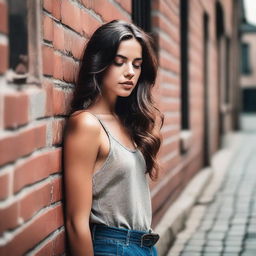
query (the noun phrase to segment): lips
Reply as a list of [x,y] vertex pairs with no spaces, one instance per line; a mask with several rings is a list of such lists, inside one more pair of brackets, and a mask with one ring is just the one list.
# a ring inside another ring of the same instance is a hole
[[124,88],[125,89],[129,90],[133,88],[133,82],[129,81],[121,83],[120,83]]
[[131,81],[126,81],[124,82],[123,82],[120,84],[129,85],[133,86],[133,82]]

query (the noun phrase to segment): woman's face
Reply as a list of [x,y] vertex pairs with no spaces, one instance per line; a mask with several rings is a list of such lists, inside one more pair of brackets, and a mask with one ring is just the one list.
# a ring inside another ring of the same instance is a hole
[[133,38],[131,39],[121,41],[114,60],[113,62],[107,70],[103,79],[102,95],[106,94],[116,96],[126,97],[129,96],[135,87],[141,73],[142,55],[142,48],[140,44],[136,39]]

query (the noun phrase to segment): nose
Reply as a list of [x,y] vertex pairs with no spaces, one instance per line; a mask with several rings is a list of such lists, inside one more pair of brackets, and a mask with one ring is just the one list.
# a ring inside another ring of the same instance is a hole
[[127,77],[131,79],[135,74],[134,69],[132,64],[128,64],[127,67],[127,69],[125,71],[125,77]]

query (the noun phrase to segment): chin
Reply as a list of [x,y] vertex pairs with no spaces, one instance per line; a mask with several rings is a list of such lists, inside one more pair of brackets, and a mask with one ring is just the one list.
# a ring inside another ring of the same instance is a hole
[[120,97],[127,97],[131,95],[131,92],[127,93],[123,93],[118,95]]
[[127,89],[129,90],[125,89],[121,90],[118,92],[118,96],[121,97],[126,97],[130,96],[134,88],[130,88],[132,89]]

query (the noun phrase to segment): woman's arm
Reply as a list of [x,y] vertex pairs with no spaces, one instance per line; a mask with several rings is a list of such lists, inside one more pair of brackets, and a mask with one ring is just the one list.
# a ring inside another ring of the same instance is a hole
[[66,201],[66,205],[65,209],[66,213],[66,227],[68,235],[70,247],[72,255],[79,256],[93,256],[93,249],[89,224],[89,219],[92,202],[92,183],[93,171],[99,148],[100,142],[99,138],[101,128],[99,122],[89,113],[84,112],[78,115],[70,117],[68,123],[65,139],[64,148],[64,177]]

